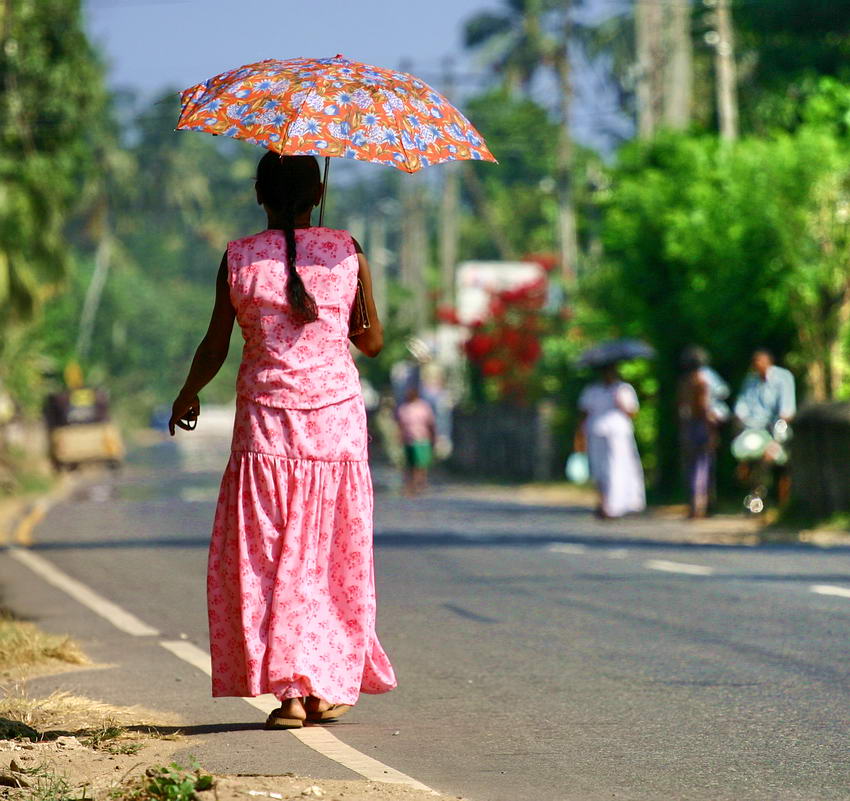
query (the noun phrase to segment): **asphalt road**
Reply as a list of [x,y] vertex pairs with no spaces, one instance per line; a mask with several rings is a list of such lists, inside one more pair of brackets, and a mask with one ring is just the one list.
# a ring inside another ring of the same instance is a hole
[[[644,521],[598,524],[584,510],[522,506],[504,501],[463,499],[448,488],[413,501],[378,492],[376,538],[380,637],[400,676],[397,692],[364,699],[333,731],[341,740],[441,791],[479,801],[594,801],[598,799],[808,799],[850,799],[850,639],[850,597],[821,593],[850,590],[850,548],[707,547],[675,543],[684,523]],[[183,452],[170,442],[146,449],[127,469],[54,508],[36,532],[35,552],[163,632],[207,648],[204,590],[206,549],[217,484],[228,446],[222,439],[187,440]],[[1,557],[0,576],[7,598],[72,630],[94,647],[109,639],[134,669],[118,686],[106,676],[95,680],[102,694],[155,707],[167,702],[201,736],[193,751],[212,769],[235,773],[293,771],[331,778],[351,775],[333,763],[257,728],[263,716],[238,700],[209,701],[207,679],[162,650],[121,643],[107,625]]]

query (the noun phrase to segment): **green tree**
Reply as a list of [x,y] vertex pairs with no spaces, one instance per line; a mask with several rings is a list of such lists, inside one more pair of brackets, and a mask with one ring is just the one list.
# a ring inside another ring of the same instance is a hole
[[467,48],[484,52],[488,65],[500,75],[504,84],[510,91],[528,93],[534,79],[545,64],[551,62],[551,44],[544,27],[544,14],[557,4],[551,0],[504,0],[502,9],[495,11],[483,11],[470,18],[464,25],[464,43]]
[[[630,145],[622,151],[606,206],[604,228],[605,268],[583,287],[598,307],[606,310],[616,333],[646,337],[657,349],[659,465],[663,482],[674,484],[677,473],[675,384],[677,363],[683,347],[695,341],[713,351],[718,369],[735,384],[740,381],[753,347],[767,345],[801,365],[817,365],[822,375],[833,374],[828,364],[843,336],[845,278],[838,267],[847,248],[842,219],[845,160],[837,141],[822,131],[805,130],[767,140],[746,139],[734,145],[722,145],[713,137],[662,136],[652,143]],[[819,393],[832,392],[831,380],[822,379]],[[806,371],[812,380],[816,372],[812,366]]]
[[803,123],[801,115],[808,97],[819,93],[819,78],[829,76],[846,79],[850,73],[850,5],[830,0],[773,0],[769,3],[735,0],[732,5],[736,26],[740,72],[740,92],[742,119],[745,130],[767,132],[777,127],[792,129]]
[[70,261],[63,230],[85,173],[92,168],[92,132],[97,126],[105,98],[101,67],[82,29],[79,0],[4,0],[0,7],[0,173],[3,189],[0,193],[0,327],[31,317],[40,303],[65,277]]
[[94,168],[94,148],[103,114],[105,96],[101,66],[83,31],[79,0],[3,0],[0,4],[0,232],[0,379],[12,388],[19,402],[29,405],[37,403],[38,362],[35,342],[28,335],[28,326],[36,319],[45,300],[61,286],[73,264],[65,229],[84,182]]
[[528,93],[533,81],[542,70],[548,70],[557,88],[554,109],[559,123],[557,143],[552,173],[557,200],[555,225],[559,250],[561,271],[565,277],[578,270],[579,255],[573,175],[576,150],[570,130],[570,116],[573,99],[571,53],[574,24],[573,20],[574,0],[505,0],[504,8],[498,12],[483,12],[468,20],[465,29],[465,43],[468,48],[487,52],[489,64],[501,75],[505,87],[510,91]]

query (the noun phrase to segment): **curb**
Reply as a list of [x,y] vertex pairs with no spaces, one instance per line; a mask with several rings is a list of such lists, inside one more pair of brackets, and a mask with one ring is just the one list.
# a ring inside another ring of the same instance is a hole
[[80,479],[63,474],[59,478],[55,486],[47,492],[27,502],[21,501],[24,511],[19,515],[12,515],[12,524],[4,531],[0,531],[0,546],[18,545],[24,547],[30,547],[33,543],[33,533],[36,527],[46,516],[52,507],[66,499],[84,482]]

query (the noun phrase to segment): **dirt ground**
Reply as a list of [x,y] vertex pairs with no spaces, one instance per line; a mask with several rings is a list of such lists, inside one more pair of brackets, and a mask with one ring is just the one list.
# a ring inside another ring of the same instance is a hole
[[[187,744],[180,731],[181,722],[175,715],[138,706],[120,707],[59,691],[45,697],[32,697],[27,691],[27,681],[35,676],[56,675],[93,666],[75,644],[62,637],[46,634],[31,624],[5,616],[0,626],[0,799],[27,801],[239,801],[252,798],[285,801],[318,798],[336,801],[430,801],[441,796],[400,786],[366,781],[321,781],[289,774],[282,776],[212,776],[203,780],[212,786],[191,788],[204,773],[203,766],[173,764],[174,754]],[[177,788],[188,781],[189,790]]]
[[[158,796],[144,791],[147,770],[155,766],[168,766],[181,743],[180,736],[164,739],[130,731],[114,743],[116,749],[139,745],[140,749],[131,753],[113,753],[90,746],[85,735],[60,735],[56,739],[33,743],[24,741],[0,741],[0,798],[45,801],[67,801],[84,798],[93,801],[132,799],[142,790],[144,798],[154,801]],[[320,798],[329,801],[434,801],[437,795],[396,785],[375,783],[363,780],[347,781],[329,781],[286,775],[282,776],[214,776],[211,790],[195,793],[200,801],[242,801],[253,798],[280,801],[302,801],[306,798]],[[182,766],[189,772],[193,766]]]

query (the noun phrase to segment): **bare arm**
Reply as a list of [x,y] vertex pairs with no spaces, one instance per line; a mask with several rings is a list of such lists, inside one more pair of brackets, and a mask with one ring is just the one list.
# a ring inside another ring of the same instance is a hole
[[356,348],[369,357],[376,357],[383,348],[383,329],[374,300],[372,278],[367,259],[356,239],[354,242],[358,257],[359,265],[358,277],[362,283],[363,287],[370,327],[351,340]]
[[177,427],[187,430],[191,430],[190,422],[195,420],[200,414],[198,394],[217,374],[226,359],[235,316],[235,311],[231,303],[227,273],[227,257],[226,252],[220,264],[217,277],[215,302],[207,332],[196,350],[188,376],[173,405],[169,428],[172,437]]
[[637,415],[639,408],[636,394],[630,385],[621,383],[616,389],[614,398],[617,408],[624,414],[633,420]]
[[574,436],[573,449],[576,452],[586,452],[587,448],[586,425],[588,414],[586,411],[581,411]]

